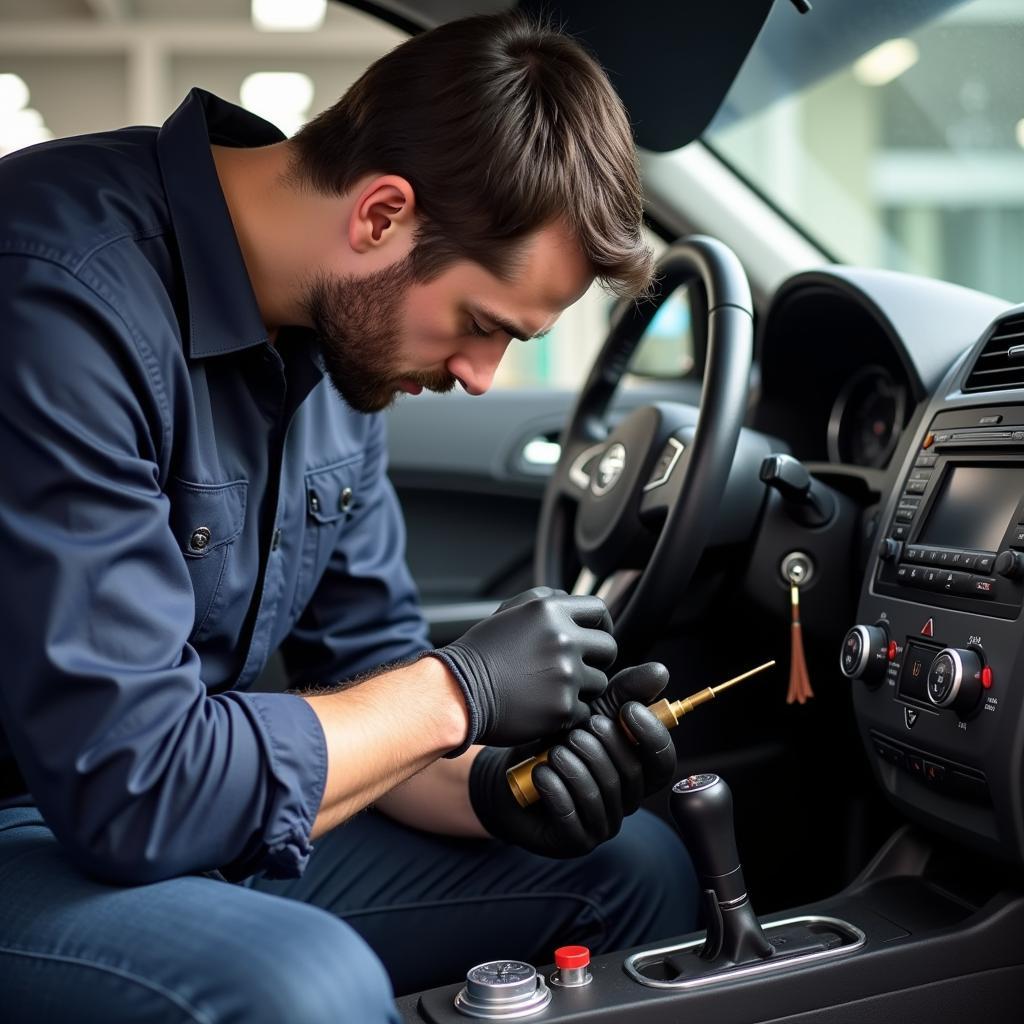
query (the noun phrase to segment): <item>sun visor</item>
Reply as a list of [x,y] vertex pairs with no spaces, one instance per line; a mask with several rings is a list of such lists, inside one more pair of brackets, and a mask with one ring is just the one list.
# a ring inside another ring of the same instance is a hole
[[[520,0],[517,6],[550,19],[581,39],[601,61],[628,109],[638,144],[652,151],[671,151],[699,137],[715,116],[773,6],[773,0],[627,0]],[[506,0],[349,0],[350,5],[368,10],[410,31],[474,13],[493,13],[514,6]],[[786,6],[794,18],[799,17],[789,0],[775,0]]]
[[[522,0],[520,8],[554,15],[554,20],[583,41],[600,59],[628,110],[638,145],[657,152],[674,150],[698,138],[712,121],[760,32],[771,9],[773,0],[632,0],[614,3],[589,0]],[[785,3],[794,18],[800,17],[787,0],[777,0]]]

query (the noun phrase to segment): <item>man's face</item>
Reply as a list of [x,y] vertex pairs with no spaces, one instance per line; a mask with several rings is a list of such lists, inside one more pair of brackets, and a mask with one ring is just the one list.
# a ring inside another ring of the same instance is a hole
[[528,339],[547,332],[563,310],[584,294],[594,276],[577,243],[562,225],[552,225],[538,231],[525,242],[515,279],[505,282],[475,263],[456,263],[427,284],[414,281],[410,257],[363,277],[316,277],[308,287],[303,305],[321,344],[328,373],[336,390],[356,410],[368,413],[386,408],[399,393],[448,392],[459,382],[471,394],[484,394],[512,338]]

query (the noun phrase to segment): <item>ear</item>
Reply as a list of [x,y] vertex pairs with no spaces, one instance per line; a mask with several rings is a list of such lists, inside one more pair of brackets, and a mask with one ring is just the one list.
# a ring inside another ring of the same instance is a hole
[[358,253],[367,253],[385,244],[392,243],[402,236],[411,236],[414,226],[415,195],[411,184],[403,177],[392,175],[375,177],[361,190],[353,206],[348,226],[349,245]]

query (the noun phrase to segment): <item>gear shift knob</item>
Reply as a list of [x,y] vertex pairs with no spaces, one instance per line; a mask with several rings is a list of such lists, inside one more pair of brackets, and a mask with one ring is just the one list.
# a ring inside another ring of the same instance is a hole
[[669,800],[670,812],[690,854],[704,888],[715,888],[709,880],[730,874],[741,867],[735,840],[732,796],[730,788],[719,776],[712,774],[698,774],[683,778],[673,786]]
[[687,776],[673,786],[669,800],[670,812],[689,851],[704,894],[708,925],[707,939],[699,955],[705,959],[737,963],[769,957],[775,951],[762,932],[748,898],[735,840],[732,795],[728,785],[718,776],[710,773]]

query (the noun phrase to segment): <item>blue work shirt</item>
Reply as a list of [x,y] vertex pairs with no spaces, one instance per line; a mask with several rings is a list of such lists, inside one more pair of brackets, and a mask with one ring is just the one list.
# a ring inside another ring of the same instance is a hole
[[0,797],[34,802],[79,866],[116,882],[143,882],[203,870],[287,877],[302,872],[326,777],[327,745],[309,703],[294,694],[246,692],[279,645],[292,687],[330,684],[427,648],[426,629],[404,558],[404,525],[386,470],[385,420],[353,412],[331,387],[312,332],[286,328],[269,344],[213,162],[209,145],[256,146],[280,141],[280,131],[258,117],[196,88],[162,128],[138,127],[60,140],[0,160],[0,567],[0,652]]

